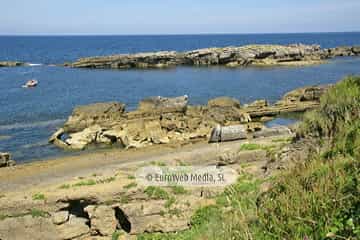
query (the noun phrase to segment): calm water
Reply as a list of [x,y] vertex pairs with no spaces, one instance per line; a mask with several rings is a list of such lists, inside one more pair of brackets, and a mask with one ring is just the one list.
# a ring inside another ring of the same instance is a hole
[[[37,160],[68,153],[47,144],[47,139],[56,128],[61,125],[76,105],[105,101],[120,101],[126,103],[128,109],[134,109],[141,98],[157,95],[168,96],[189,95],[191,104],[205,104],[209,98],[226,95],[238,98],[243,104],[262,97],[275,102],[286,92],[300,86],[335,82],[347,74],[360,74],[360,58],[346,58],[336,59],[324,65],[300,68],[265,68],[229,69],[220,67],[200,68],[187,68],[183,67],[167,70],[86,70],[47,66],[46,64],[61,63],[74,60],[80,57],[121,53],[166,50],[187,50],[205,47],[249,44],[256,43],[276,43],[283,44],[296,43],[319,44],[325,47],[333,47],[343,45],[360,45],[360,33],[332,33],[328,34],[225,35],[173,36],[114,36],[92,37],[0,37],[0,60],[16,60],[44,64],[39,66],[12,68],[0,68],[0,80],[2,92],[0,96],[0,151],[10,151],[18,162]],[[41,84],[36,89],[24,89],[20,87],[29,78],[37,78]]]

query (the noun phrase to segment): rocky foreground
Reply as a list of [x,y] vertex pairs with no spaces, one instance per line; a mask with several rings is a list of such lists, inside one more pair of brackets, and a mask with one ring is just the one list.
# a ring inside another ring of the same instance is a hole
[[276,45],[252,45],[236,47],[212,48],[201,49],[185,52],[168,51],[118,55],[99,57],[80,58],[77,62],[64,64],[67,66],[78,68],[94,68],[123,69],[138,68],[142,69],[149,68],[167,68],[181,65],[192,66],[200,66],[221,65],[229,67],[262,66],[296,66],[318,64],[324,62],[324,60],[340,56],[360,56],[360,46],[349,46],[325,49],[321,49],[319,45],[313,45],[293,44],[288,46]]
[[49,141],[64,149],[83,149],[91,145],[117,145],[123,148],[141,148],[157,144],[180,145],[200,141],[218,142],[265,137],[279,134],[285,130],[281,128],[268,128],[262,123],[281,113],[302,112],[317,107],[319,103],[320,96],[327,90],[329,86],[315,86],[297,89],[286,94],[283,99],[272,105],[265,100],[259,100],[243,106],[238,100],[227,97],[220,97],[209,101],[207,105],[201,106],[188,106],[188,96],[174,98],[154,97],[143,100],[139,104],[138,109],[129,112],[125,111],[125,105],[119,102],[99,103],[76,107],[64,126],[53,134]]

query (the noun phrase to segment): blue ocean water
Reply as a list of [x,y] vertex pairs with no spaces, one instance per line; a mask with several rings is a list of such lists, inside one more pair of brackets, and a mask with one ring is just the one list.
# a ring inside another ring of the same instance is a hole
[[[0,60],[14,60],[44,64],[39,66],[8,68],[0,68],[1,93],[0,98],[0,151],[10,151],[18,162],[34,161],[58,155],[69,154],[47,143],[47,139],[57,127],[61,125],[76,105],[105,101],[120,101],[126,103],[128,109],[134,109],[141,98],[158,95],[167,96],[189,95],[191,104],[204,104],[211,98],[224,95],[238,98],[243,104],[263,97],[270,101],[277,101],[284,93],[297,87],[316,84],[333,83],[350,74],[360,74],[360,58],[340,58],[332,60],[327,64],[309,67],[275,68],[246,68],[232,69],[221,67],[181,67],[164,70],[96,70],[63,68],[49,65],[72,61],[82,57],[90,56],[165,50],[173,50],[182,51],[205,47],[252,44],[256,43],[283,44],[297,43],[318,44],[325,48],[346,45],[360,45],[360,33],[316,33],[312,34],[264,34],[242,35],[184,35],[162,36],[108,36],[16,37],[8,36],[0,38]],[[32,89],[20,88],[31,77],[39,80],[39,87]]]

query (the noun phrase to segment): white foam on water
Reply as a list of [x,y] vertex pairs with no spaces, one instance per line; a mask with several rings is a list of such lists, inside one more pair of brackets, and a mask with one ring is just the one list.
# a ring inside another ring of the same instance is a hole
[[29,123],[17,123],[6,125],[0,125],[0,130],[9,130],[27,128],[43,127],[50,126],[56,126],[61,124],[66,120],[64,119],[55,119],[57,120],[41,121]]
[[44,64],[36,63],[28,63],[28,66],[41,66]]

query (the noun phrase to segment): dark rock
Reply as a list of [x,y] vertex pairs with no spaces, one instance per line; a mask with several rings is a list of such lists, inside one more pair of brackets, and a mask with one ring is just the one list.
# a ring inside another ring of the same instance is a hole
[[22,62],[7,61],[3,61],[1,62],[0,63],[0,67],[12,67],[23,66],[26,64]]
[[0,152],[0,168],[3,167],[8,167],[16,165],[16,162],[15,161],[11,159],[11,155],[10,153],[6,153]]

